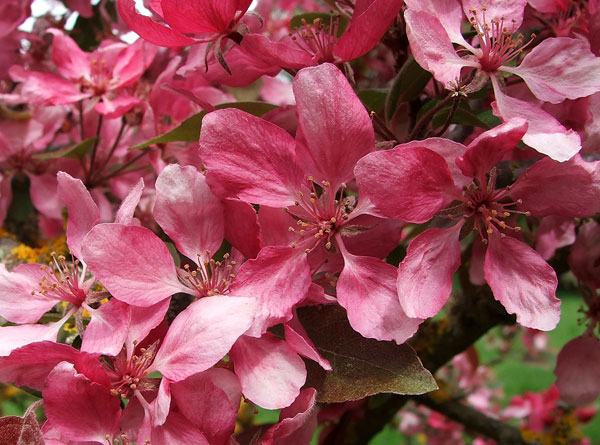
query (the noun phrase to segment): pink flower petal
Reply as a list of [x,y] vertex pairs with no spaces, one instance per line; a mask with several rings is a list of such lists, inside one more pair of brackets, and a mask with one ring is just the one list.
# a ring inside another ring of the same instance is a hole
[[200,139],[200,156],[208,168],[207,181],[214,192],[213,184],[228,197],[241,199],[253,203],[277,207],[292,205],[297,198],[296,193],[303,179],[303,173],[295,156],[295,142],[286,131],[261,119],[236,109],[215,110],[204,117]]
[[10,77],[17,82],[24,82],[20,92],[24,100],[35,105],[53,105],[70,104],[92,96],[88,93],[81,93],[78,86],[71,81],[62,78],[54,74],[28,71],[19,65],[14,65],[9,70]]
[[175,30],[162,25],[149,18],[138,13],[135,8],[135,2],[132,0],[118,0],[117,4],[119,13],[121,17],[127,24],[133,30],[148,42],[161,46],[172,47],[178,47],[196,43],[194,39],[187,37],[183,34]]
[[407,315],[412,317],[427,318],[435,316],[441,309],[449,298],[452,288],[452,278],[459,266],[461,261],[460,255],[459,234],[464,223],[459,223],[448,229],[430,229],[417,236],[408,247],[406,258],[399,264],[397,279],[397,290],[401,305]]
[[166,299],[149,307],[130,306],[131,317],[130,318],[130,323],[125,342],[129,356],[133,355],[133,349],[135,349],[135,345],[147,337],[149,333],[163,321],[169,306],[170,299]]
[[261,438],[261,443],[265,445],[283,445],[288,443],[301,444],[309,444],[318,425],[317,414],[317,410],[315,409],[316,397],[316,390],[313,388],[307,388],[302,390],[292,405],[281,410],[278,423],[271,427]]
[[53,35],[52,48],[52,59],[58,70],[62,76],[75,82],[79,82],[82,78],[89,79],[91,72],[90,55],[79,48],[75,41],[58,29],[50,29],[47,31]]
[[571,405],[584,405],[592,402],[597,398],[600,393],[600,367],[595,365],[600,362],[600,342],[596,337],[585,335],[575,338],[567,343],[560,352],[557,358],[555,373],[557,379],[556,384],[560,392],[560,399]]
[[405,11],[406,30],[410,45],[411,51],[416,61],[425,69],[433,74],[435,78],[443,84],[456,83],[460,76],[461,69],[467,66],[478,68],[479,62],[466,60],[458,56],[447,33],[438,19],[428,13],[415,11],[409,9]]
[[314,344],[299,321],[295,318],[294,318],[284,325],[286,342],[295,352],[318,363],[325,371],[331,371],[332,368],[328,360],[321,356]]
[[119,224],[128,225],[132,224],[134,212],[139,202],[144,189],[144,183],[143,178],[140,178],[136,185],[134,186],[126,197],[122,202],[117,212],[115,219],[115,223]]
[[106,436],[112,437],[118,432],[121,410],[118,398],[111,395],[107,388],[88,380],[84,375],[77,373],[72,364],[63,361],[55,367],[48,377],[43,392],[45,414],[53,427],[59,431],[64,438],[76,441],[93,441],[102,443],[106,441]]
[[54,299],[46,297],[37,292],[31,293],[40,289],[39,283],[44,275],[40,264],[22,264],[16,267],[13,272],[8,272],[3,262],[0,266],[0,316],[14,323],[32,323],[37,321],[40,317],[54,306],[58,302]]
[[138,98],[129,96],[120,96],[113,98],[109,98],[108,95],[104,95],[101,102],[99,102],[94,106],[94,110],[106,118],[113,119],[121,117],[141,102]]
[[453,43],[464,44],[465,42],[462,32],[462,24],[464,20],[464,15],[460,3],[456,0],[405,0],[405,3],[411,11],[423,11],[438,19],[440,23]]
[[570,256],[568,261],[572,271],[578,279],[592,288],[600,288],[600,265],[597,261],[600,256],[600,224],[592,220],[586,223],[579,229],[576,242],[571,248]]
[[493,113],[505,121],[516,118],[524,118],[528,124],[528,129],[523,138],[523,142],[541,153],[561,162],[570,159],[581,149],[581,143],[579,135],[573,130],[568,130],[563,126],[552,116],[533,104],[507,96],[501,91],[496,78],[491,76],[496,101],[492,103]]
[[600,211],[600,161],[587,162],[577,155],[567,161],[561,163],[545,158],[537,162],[522,173],[511,189],[509,194],[514,199],[521,199],[523,204],[518,207],[531,212],[535,216],[542,217],[551,215],[577,217],[586,217],[591,216]]
[[204,434],[210,443],[216,445],[226,445],[230,443],[230,438],[234,431],[238,411],[242,395],[241,386],[236,375],[225,369],[213,368],[171,385],[171,391],[173,399],[179,410],[192,424],[197,426]]
[[456,164],[461,170],[464,175],[468,177],[477,178],[482,185],[486,180],[486,176],[490,171],[504,156],[508,152],[514,149],[527,130],[527,122],[522,119],[513,119],[483,133],[470,143],[464,154],[456,159]]
[[256,211],[252,205],[243,201],[232,199],[227,199],[223,201],[225,221],[228,221],[225,225],[225,237],[231,245],[241,252],[243,257],[250,259],[256,257],[263,245],[258,218]]
[[309,53],[297,47],[291,39],[278,42],[272,41],[260,34],[249,34],[244,36],[241,45],[242,50],[253,56],[262,58],[265,62],[282,67],[294,69],[298,69],[313,65],[317,62]]
[[[358,159],[375,150],[375,142],[372,124],[368,112],[356,95],[343,74],[333,64],[323,64],[316,67],[305,68],[298,73],[293,82],[293,88],[297,104],[298,118],[307,147],[305,155],[306,171],[320,179],[329,181],[333,190],[337,190],[341,183],[350,181],[354,176],[353,169]],[[330,94],[333,90],[337,94]]]
[[554,254],[557,249],[574,243],[576,239],[575,228],[575,222],[573,218],[567,217],[550,216],[542,219],[538,227],[536,239],[535,249],[545,260],[549,260]]
[[209,260],[219,248],[223,240],[225,223],[223,207],[220,200],[212,194],[206,183],[205,177],[192,166],[180,166],[175,163],[166,167],[161,173],[156,182],[156,200],[153,211],[155,219],[165,232],[175,243],[178,250],[192,260]]
[[28,324],[9,326],[0,326],[0,357],[9,355],[14,350],[18,348],[32,343],[44,341],[56,341],[58,333],[64,320],[58,322],[45,324]]
[[495,231],[487,237],[489,241],[484,264],[484,271],[486,280],[493,292],[495,298],[500,301],[509,313],[517,315],[517,322],[523,326],[546,331],[554,329],[560,319],[560,300],[556,298],[557,278],[553,268],[544,261],[537,252],[523,242],[511,237],[500,238],[499,234]]
[[361,194],[365,194],[382,213],[390,217],[402,219],[406,221],[418,223],[426,222],[453,200],[460,196],[459,191],[454,184],[450,171],[446,162],[441,156],[426,148],[412,146],[406,147],[401,145],[391,150],[375,152],[364,157],[357,164],[355,171]]
[[520,27],[523,20],[524,9],[527,4],[527,0],[462,0],[462,4],[465,15],[469,18],[473,15],[470,11],[475,10],[476,16],[480,23],[484,23],[484,16],[486,24],[490,24],[492,20],[502,21],[503,27],[510,31],[515,31]]
[[121,351],[127,334],[127,330],[129,326],[131,314],[129,305],[123,303],[114,298],[106,303],[101,305],[99,309],[95,310],[86,305],[86,309],[91,313],[91,319],[85,330],[81,347],[81,351],[115,356]]
[[76,257],[81,258],[81,251],[82,241],[84,237],[98,222],[100,215],[100,211],[82,181],[71,176],[64,172],[57,173],[58,187],[58,195],[65,204],[69,213],[67,227],[67,244]]
[[304,363],[300,357],[289,347],[285,341],[275,338],[273,334],[267,333],[259,338],[255,338],[243,336],[236,342],[231,351],[230,356],[235,365],[235,372],[240,380],[244,396],[265,409],[279,409],[290,405],[297,397],[306,379],[306,371]]
[[129,45],[119,53],[115,62],[113,70],[113,79],[116,81],[113,86],[114,89],[135,84],[152,63],[157,52],[158,48],[142,39],[140,39]]
[[[403,5],[403,0],[358,0],[349,27],[335,45],[334,50],[334,55],[338,57],[343,61],[349,61],[362,56],[372,49],[379,41],[394,21]],[[359,6],[364,10],[360,11]]]
[[32,203],[39,212],[49,218],[62,220],[62,211],[63,205],[57,193],[57,177],[53,174],[35,175],[27,172],[26,173],[30,180],[30,195]]
[[234,1],[228,0],[162,0],[161,5],[164,19],[171,26],[178,31],[183,33],[202,34],[218,34],[228,30],[236,12],[236,6]]
[[[559,37],[544,40],[530,51],[517,68],[501,69],[521,76],[535,96],[544,101],[558,104],[566,99],[575,99],[581,97],[585,97],[600,91],[598,80],[600,76],[600,58],[596,57],[590,50],[589,43],[582,39]],[[575,59],[578,63],[572,63]]]
[[189,289],[180,283],[171,254],[165,244],[150,230],[142,227],[113,224],[99,224],[92,229],[84,241],[82,251],[83,259],[97,278],[114,297],[129,304],[140,306],[150,306],[178,292],[189,292]]
[[310,269],[304,251],[289,247],[269,246],[262,249],[256,259],[249,260],[243,264],[237,273],[234,281],[229,290],[230,296],[249,297],[257,300],[258,308],[252,326],[246,334],[259,338],[268,328],[291,319],[293,315],[292,310],[297,303],[304,299],[311,283]]
[[400,305],[396,288],[396,268],[377,258],[351,255],[340,245],[345,264],[337,283],[337,295],[339,304],[347,310],[349,321],[352,327],[363,336],[383,341],[392,340],[399,344],[403,343],[417,331],[419,324],[424,320],[408,317]]
[[[251,326],[257,306],[253,299],[245,298],[220,297],[207,297],[195,302],[177,316],[172,323],[156,356],[150,371],[156,370],[161,372],[163,376],[175,382],[182,380],[196,373],[204,371],[216,363],[228,353],[231,347],[242,334]],[[193,343],[187,340],[194,337]]]

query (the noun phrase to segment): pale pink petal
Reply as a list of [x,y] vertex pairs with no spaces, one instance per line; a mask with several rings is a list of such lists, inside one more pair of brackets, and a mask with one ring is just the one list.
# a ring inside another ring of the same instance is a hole
[[297,397],[306,379],[306,371],[304,363],[300,357],[289,347],[285,341],[275,338],[273,334],[267,333],[259,338],[255,338],[243,336],[236,343],[231,350],[230,357],[234,363],[235,372],[240,380],[244,396],[253,402],[266,409],[279,409],[290,405]]
[[61,30],[52,28],[47,31],[53,35],[52,50],[52,59],[58,70],[62,76],[72,81],[77,82],[82,78],[89,79],[91,70],[90,55],[79,48],[76,42],[68,36],[64,34]]
[[353,169],[358,159],[375,150],[375,140],[371,120],[367,111],[340,70],[333,64],[323,64],[316,67],[305,68],[298,73],[293,82],[293,88],[297,104],[298,118],[307,147],[304,161],[308,173],[330,182],[332,189],[336,191],[341,183],[350,181],[354,176]]
[[459,236],[463,223],[459,223],[448,229],[441,229],[435,228],[427,230],[415,238],[408,247],[406,257],[399,265],[397,279],[397,290],[401,305],[407,315],[414,317],[427,318],[435,316],[445,304],[449,297],[452,289],[452,278],[461,263],[460,254]]
[[81,258],[81,251],[82,241],[86,234],[96,225],[99,220],[100,214],[99,208],[92,199],[90,194],[81,180],[75,178],[64,172],[57,173],[58,187],[58,195],[65,204],[69,213],[67,225],[67,242],[70,250],[74,253],[76,257]]
[[487,237],[489,241],[484,264],[485,278],[492,290],[495,298],[500,301],[509,313],[517,315],[517,322],[523,326],[546,331],[554,329],[560,319],[560,301],[555,295],[557,284],[556,274],[552,267],[542,259],[537,252],[523,242],[511,237],[500,238],[499,234],[495,231]]
[[139,202],[143,192],[144,188],[144,183],[143,178],[140,178],[136,185],[134,186],[126,197],[122,202],[117,212],[115,219],[115,223],[119,224],[128,225],[132,224],[134,212]]
[[144,72],[152,63],[157,52],[158,48],[142,39],[141,38],[120,52],[115,62],[113,70],[113,79],[116,81],[113,86],[113,89],[131,85],[138,81]]
[[560,396],[561,400],[571,405],[582,405],[591,403],[597,398],[600,393],[600,369],[597,365],[600,361],[600,341],[593,336],[585,335],[575,338],[567,343],[560,352],[557,358],[556,367],[554,373],[556,376],[556,384],[560,392]]
[[307,388],[302,390],[292,405],[281,410],[279,418],[279,422],[269,429],[261,438],[261,442],[265,445],[283,445],[292,443],[296,445],[307,445],[310,443],[318,423],[317,414],[318,412],[315,407],[317,391],[313,388]]
[[435,78],[443,84],[456,83],[460,77],[461,69],[467,66],[479,68],[478,62],[466,60],[458,56],[447,33],[437,18],[425,12],[419,12],[409,9],[405,11],[406,30],[410,45],[411,51],[416,61],[425,69],[433,74]]
[[556,249],[573,244],[576,240],[575,227],[575,222],[573,218],[556,216],[550,216],[542,219],[537,231],[535,249],[545,260],[549,260],[554,254]]
[[[598,80],[600,76],[600,58],[595,56],[590,50],[589,43],[582,39],[559,37],[546,39],[532,49],[523,60],[519,66],[514,68],[501,68],[502,70],[514,73],[523,78],[535,96],[544,101],[554,103],[559,103],[566,99],[574,99],[587,96],[600,91],[600,84]],[[578,63],[573,63],[574,59]]]
[[113,224],[99,224],[92,229],[84,241],[82,251],[82,257],[96,277],[114,297],[129,304],[140,306],[150,306],[178,292],[189,292],[189,289],[180,283],[171,254],[165,244],[150,230],[142,227]]
[[56,341],[58,333],[64,320],[44,325],[40,324],[28,324],[9,326],[0,326],[0,356],[7,356],[15,349],[32,343],[44,341]]
[[118,432],[121,410],[118,398],[113,396],[105,387],[89,380],[83,375],[78,373],[70,363],[62,362],[50,373],[43,391],[45,413],[48,419],[64,438],[76,441],[93,441],[102,443],[106,441],[105,436],[112,437]]
[[304,251],[289,247],[269,246],[262,249],[256,259],[249,260],[243,264],[237,273],[234,281],[228,291],[231,296],[249,297],[255,299],[259,305],[253,324],[247,335],[259,337],[271,326],[290,320],[293,315],[292,308],[305,297],[311,282],[310,270]]
[[522,141],[539,152],[559,161],[566,161],[575,155],[581,148],[580,136],[573,130],[568,130],[553,117],[535,105],[521,100],[510,97],[501,92],[498,82],[492,75],[492,80],[496,101],[492,103],[493,113],[505,121],[516,118],[524,118],[528,124],[528,129]]
[[165,232],[175,243],[178,250],[189,258],[195,261],[209,260],[219,248],[223,240],[225,223],[223,207],[220,200],[213,195],[207,185],[205,177],[192,166],[180,166],[175,163],[166,167],[160,174],[156,182],[156,200],[153,211],[155,219]]
[[262,236],[256,211],[252,205],[243,201],[232,199],[225,199],[223,203],[225,222],[225,237],[231,245],[241,252],[244,258],[252,259],[256,257],[263,245]]
[[160,46],[173,47],[185,46],[196,43],[194,39],[190,38],[175,30],[162,25],[156,22],[149,17],[144,16],[138,13],[135,8],[135,2],[132,0],[118,0],[117,4],[119,13],[122,19],[138,34],[144,39],[149,42]]
[[94,107],[94,110],[106,118],[111,119],[119,118],[129,111],[134,107],[140,103],[140,99],[130,96],[120,96],[113,98],[109,98],[108,95],[104,95],[102,101],[97,103]]
[[396,268],[377,258],[351,255],[340,245],[345,264],[337,282],[337,295],[339,304],[347,310],[349,321],[353,329],[366,337],[383,341],[392,340],[399,344],[403,343],[417,331],[419,324],[424,320],[408,317],[400,305],[396,288]]
[[[183,416],[176,412],[171,412],[163,425],[152,428],[149,443],[154,444],[183,445],[211,445],[199,429],[193,425]],[[143,443],[139,439],[138,442]]]
[[37,210],[48,218],[57,219],[62,219],[62,209],[63,205],[57,192],[57,177],[52,174],[35,175],[28,172],[26,173],[30,180],[30,196],[33,204]]
[[165,378],[162,378],[155,398],[150,405],[150,410],[152,413],[152,425],[155,426],[163,425],[166,421],[171,409],[171,396],[170,387],[171,383],[169,379]]
[[364,12],[355,7],[354,14],[347,29],[342,36],[334,46],[334,54],[344,61],[348,61],[358,58],[365,54],[375,46],[383,36],[395,19],[403,5],[403,0],[358,0],[357,4],[363,4]]
[[235,374],[225,369],[219,368],[214,368],[192,376],[183,381],[172,384],[171,389],[172,397],[179,410],[191,423],[199,428],[211,444],[218,445],[228,445],[234,430],[242,393],[241,386]]
[[459,0],[404,0],[410,11],[421,11],[426,12],[439,20],[452,42],[464,45],[465,41],[462,32],[462,24],[465,19]]
[[523,172],[513,186],[509,194],[514,199],[521,199],[523,204],[518,206],[538,217],[554,215],[560,216],[581,217],[591,216],[600,211],[600,161],[587,162],[577,155],[565,162],[557,162],[547,158],[542,159]]
[[527,0],[462,0],[463,9],[466,16],[470,18],[473,14],[469,11],[476,10],[476,16],[480,23],[484,24],[484,17],[486,23],[490,24],[492,20],[502,21],[503,27],[510,31],[515,31],[520,27],[523,20],[524,9],[527,4]]
[[[254,300],[247,298],[220,297],[207,297],[193,303],[176,317],[162,343],[151,369],[160,371],[163,376],[175,382],[182,380],[196,373],[204,371],[216,363],[228,353],[232,345],[250,326],[253,320],[256,307]],[[194,338],[193,343],[187,340]]]
[[213,184],[228,197],[241,199],[253,203],[278,207],[294,204],[303,178],[303,173],[296,158],[294,141],[289,134],[282,129],[261,119],[236,109],[224,109],[210,113],[204,117],[200,139],[200,156],[208,169],[207,180],[214,192]]
[[95,310],[86,305],[86,308],[91,315],[91,319],[85,330],[81,347],[81,351],[116,356],[121,350],[125,340],[131,317],[130,306],[118,300],[113,298]]
[[358,162],[355,171],[361,194],[365,194],[383,214],[410,222],[421,223],[429,220],[439,211],[455,199],[460,198],[460,193],[454,184],[450,171],[446,162],[440,155],[426,148],[412,146],[406,147],[401,145],[391,150],[381,151],[367,155]]
[[482,184],[485,183],[486,176],[490,171],[504,156],[508,152],[514,149],[527,130],[527,122],[522,119],[513,119],[479,135],[474,141],[470,143],[464,154],[456,159],[456,164],[461,170],[464,175],[468,177],[477,178]]
[[328,360],[323,357],[318,351],[314,344],[297,318],[294,318],[284,325],[285,335],[286,342],[295,352],[318,363],[325,371],[331,371],[332,368]]
[[131,317],[130,318],[130,323],[125,342],[129,356],[133,355],[133,350],[138,343],[147,337],[151,330],[158,326],[164,318],[169,306],[170,299],[166,299],[149,307],[130,306]]
[[17,82],[24,82],[20,91],[22,98],[29,103],[36,105],[50,105],[71,104],[88,97],[92,94],[86,93],[81,93],[78,86],[71,81],[62,78],[52,74],[37,72],[31,72],[18,65],[15,65],[10,68],[9,73],[12,79]]
[[40,317],[54,306],[58,302],[55,299],[46,297],[37,292],[40,288],[39,283],[44,275],[40,264],[23,264],[16,267],[13,272],[8,272],[3,262],[0,266],[0,316],[14,323],[32,323],[37,321]]

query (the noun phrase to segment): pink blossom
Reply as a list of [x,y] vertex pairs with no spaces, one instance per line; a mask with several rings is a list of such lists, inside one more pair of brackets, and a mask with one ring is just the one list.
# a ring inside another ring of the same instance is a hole
[[[447,219],[446,228],[432,228],[418,235],[408,247],[407,255],[399,266],[397,284],[401,305],[409,316],[426,318],[435,315],[447,301],[451,291],[451,278],[460,264],[459,238],[463,227],[472,227],[485,247],[483,262],[483,275],[498,300],[503,304],[509,313],[516,313],[518,322],[525,326],[545,330],[553,330],[560,317],[560,302],[555,295],[557,280],[555,273],[541,256],[517,237],[521,229],[516,222],[516,215],[579,217],[593,214],[599,210],[600,186],[597,163],[587,163],[577,156],[562,164],[547,158],[539,161],[526,170],[512,186],[497,188],[498,170],[495,166],[526,132],[527,124],[522,120],[514,120],[483,133],[467,147],[454,143],[455,155],[449,155],[447,143],[435,138],[401,145],[391,150],[368,155],[359,162],[355,170],[361,189],[383,214],[413,222],[424,222],[437,215]],[[446,163],[453,159],[460,170],[460,175]],[[465,178],[472,178],[470,184],[464,186]]]

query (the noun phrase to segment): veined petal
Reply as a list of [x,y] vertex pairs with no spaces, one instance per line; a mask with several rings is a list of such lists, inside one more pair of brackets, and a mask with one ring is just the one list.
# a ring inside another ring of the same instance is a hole
[[143,178],[140,178],[136,185],[132,188],[128,194],[122,202],[119,208],[115,217],[115,223],[119,224],[128,225],[132,223],[135,210],[138,204],[144,189],[144,183]]
[[179,282],[173,259],[166,245],[151,231],[143,227],[114,224],[101,224],[94,227],[84,239],[82,251],[82,257],[96,277],[114,297],[129,304],[140,306],[150,306],[178,292],[189,292],[189,289]]
[[464,19],[464,15],[460,3],[456,0],[404,0],[410,11],[423,11],[438,19],[440,23],[453,43],[464,44],[465,41],[461,31]]
[[485,23],[490,24],[492,20],[502,21],[503,27],[510,31],[515,31],[520,27],[523,20],[524,9],[527,4],[527,0],[462,0],[462,4],[465,15],[468,17],[472,16],[471,10],[475,10],[479,23]]
[[249,34],[244,36],[241,45],[242,50],[250,54],[255,57],[260,57],[267,63],[283,67],[294,69],[298,69],[313,65],[317,62],[309,53],[295,46],[292,41],[283,41],[275,42],[260,34]]
[[208,260],[219,248],[223,240],[224,232],[224,211],[220,200],[213,195],[207,185],[205,177],[192,166],[180,166],[176,164],[168,165],[161,173],[156,181],[156,200],[153,211],[155,219],[165,232],[175,243],[178,250],[192,260],[196,261],[198,254],[202,260]]
[[408,246],[406,258],[399,264],[397,278],[397,291],[401,306],[408,316],[426,318],[435,316],[441,309],[449,298],[452,288],[452,278],[460,264],[460,248],[458,237],[463,224],[462,222],[448,229],[430,229],[417,236]]
[[118,0],[117,4],[119,13],[121,17],[127,24],[127,25],[144,39],[159,46],[174,47],[184,46],[196,43],[194,39],[190,38],[175,30],[162,25],[156,22],[149,17],[144,16],[138,13],[135,8],[135,2],[132,0]]
[[459,57],[448,35],[437,18],[426,12],[415,11],[409,9],[405,11],[406,30],[410,45],[411,51],[416,61],[425,69],[433,74],[436,79],[446,86],[450,83],[455,83],[460,77],[461,68],[468,66],[478,68],[480,63]]
[[313,388],[305,388],[300,393],[292,405],[281,410],[279,418],[279,422],[272,426],[260,439],[264,445],[282,445],[288,443],[301,444],[305,444],[310,442],[318,425],[317,414],[315,407],[317,391]]
[[231,0],[163,0],[161,3],[162,10],[165,21],[173,28],[183,33],[206,34],[219,34],[228,30],[236,12],[236,2]]
[[241,199],[252,203],[277,207],[292,205],[297,198],[296,191],[300,189],[303,178],[303,172],[298,163],[295,152],[295,142],[285,130],[254,116],[236,109],[225,109],[212,112],[204,117],[200,139],[200,156],[208,168],[207,181],[213,190],[221,192],[228,197]]
[[493,113],[505,121],[516,118],[522,118],[526,120],[528,125],[527,131],[523,138],[523,142],[541,153],[561,162],[572,158],[581,148],[581,141],[579,135],[573,130],[568,130],[563,126],[552,116],[533,104],[507,96],[501,91],[496,78],[491,76],[496,101],[492,103]]
[[249,259],[255,258],[263,246],[263,241],[257,213],[253,206],[246,202],[234,199],[226,199],[223,203],[225,221],[228,221],[225,225],[225,237],[233,247],[240,251],[243,257]]
[[259,338],[255,338],[243,336],[236,342],[231,351],[230,356],[235,365],[235,372],[240,379],[244,396],[265,409],[279,409],[290,405],[297,397],[306,379],[306,369],[303,361],[283,340],[277,339],[272,333],[267,333]]
[[575,338],[567,343],[560,352],[557,358],[555,373],[556,377],[556,384],[560,392],[561,400],[572,405],[581,405],[591,403],[597,398],[600,393],[600,367],[593,365],[600,362],[600,341],[592,335],[585,335]]
[[350,181],[354,177],[353,168],[358,160],[375,149],[374,133],[370,117],[366,109],[355,93],[343,74],[333,64],[323,64],[316,67],[305,68],[299,72],[293,82],[293,88],[297,103],[298,117],[307,148],[303,161],[306,165],[306,171],[321,179],[329,181],[333,190],[337,190],[341,183]]
[[383,341],[392,340],[399,344],[403,343],[415,333],[423,320],[416,318],[409,318],[400,306],[396,289],[396,268],[377,258],[362,256],[355,256],[346,251],[342,244],[341,249],[344,259],[344,266],[337,283],[337,295],[339,304],[347,310],[349,321],[352,327],[363,336]]
[[31,72],[18,65],[14,65],[9,70],[10,77],[17,82],[24,82],[20,91],[22,98],[33,105],[55,105],[70,104],[86,98],[90,97],[92,93],[83,93],[79,90],[78,86],[71,81],[53,74],[38,72]]
[[560,301],[555,295],[558,281],[554,269],[534,250],[523,242],[511,237],[500,238],[499,233],[495,231],[487,237],[489,241],[484,264],[485,279],[491,288],[495,298],[500,301],[509,313],[517,315],[517,322],[523,326],[546,331],[554,329],[560,318]]
[[82,241],[86,234],[98,223],[100,216],[100,211],[87,189],[81,180],[72,177],[68,174],[64,172],[57,173],[58,187],[58,195],[65,204],[68,211],[67,234],[67,244],[76,257],[81,258],[81,253]]
[[93,309],[87,305],[86,309],[91,313],[91,319],[84,332],[81,348],[81,351],[116,356],[122,349],[130,322],[131,315],[130,306],[114,298],[103,304],[97,309]]
[[589,43],[582,39],[562,37],[546,39],[532,49],[518,67],[502,69],[522,77],[535,96],[544,101],[554,103],[559,103],[566,99],[574,99],[587,96],[600,91],[600,58],[595,56],[590,50]]
[[[177,316],[170,326],[161,346],[149,371],[160,371],[164,377],[176,382],[184,379],[196,373],[204,371],[212,366],[227,354],[231,347],[246,330],[251,326],[257,306],[254,300],[249,298],[235,298],[221,296],[217,297],[206,297],[195,302]],[[195,341],[188,341],[191,337]]]
[[568,161],[561,163],[548,158],[540,160],[523,172],[517,180],[510,191],[510,196],[514,199],[522,199],[522,209],[529,211],[535,216],[542,217],[552,215],[570,217],[586,217],[591,216],[600,211],[600,161],[586,162],[578,154]]
[[389,217],[397,218],[416,223],[426,222],[458,196],[460,198],[460,192],[454,184],[448,165],[442,156],[426,148],[412,145],[408,147],[401,145],[390,150],[371,153],[360,160],[356,165],[355,172],[360,188],[360,192],[368,197],[382,213]]

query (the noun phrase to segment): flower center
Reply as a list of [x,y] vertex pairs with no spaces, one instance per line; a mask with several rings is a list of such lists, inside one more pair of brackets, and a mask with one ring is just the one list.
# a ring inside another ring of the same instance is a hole
[[305,19],[302,19],[303,26],[299,28],[290,36],[294,41],[298,47],[309,54],[313,57],[318,57],[319,63],[328,62],[334,62],[335,58],[333,53],[333,49],[336,42],[339,28],[340,17],[331,15],[330,25],[325,25],[321,18],[314,19],[312,24],[308,24]]
[[355,205],[354,197],[343,197],[346,184],[342,184],[339,190],[339,198],[337,191],[332,190],[329,181],[322,181],[320,186],[321,192],[318,191],[311,175],[307,179],[307,185],[297,192],[299,198],[295,203],[294,209],[284,208],[286,212],[296,219],[296,227],[290,226],[287,230],[298,234],[302,239],[299,244],[294,242],[291,247],[296,247],[300,244],[306,247],[307,253],[322,242],[328,251],[332,248],[334,235],[346,222]]
[[156,355],[160,341],[158,340],[146,348],[141,348],[139,355],[133,355],[131,359],[127,359],[127,354],[125,348],[114,358],[107,358],[102,364],[109,376],[112,388],[111,393],[116,396],[124,398],[131,398],[136,390],[148,390],[158,388],[158,384],[157,379],[147,377],[147,370],[152,364]]
[[[198,263],[201,265],[195,270],[191,272],[189,264],[184,265],[184,270],[180,269],[179,276],[181,281],[187,286],[197,291],[199,297],[218,295],[226,293],[232,281],[235,277],[234,268],[237,262],[229,259],[230,255],[227,253],[223,255],[223,261],[215,261],[214,259],[204,260],[202,255],[198,254]],[[207,257],[210,257],[210,252],[207,251]]]
[[481,68],[484,72],[491,73],[495,72],[503,65],[513,60],[528,46],[533,42],[536,35],[532,34],[531,39],[523,46],[524,36],[520,33],[515,41],[513,39],[513,33],[506,28],[504,18],[499,19],[493,19],[488,23],[485,16],[486,9],[483,7],[481,21],[477,16],[477,11],[473,9],[469,11],[472,14],[469,20],[478,37],[480,54],[478,58]]
[[83,282],[85,274],[85,268],[79,269],[79,260],[74,260],[69,264],[67,264],[65,256],[61,255],[57,256],[55,252],[51,252],[53,260],[49,262],[47,266],[41,266],[44,275],[39,283],[39,290],[30,292],[34,296],[36,292],[50,298],[56,299],[60,301],[66,301],[78,307],[85,302],[88,292],[83,288]]

